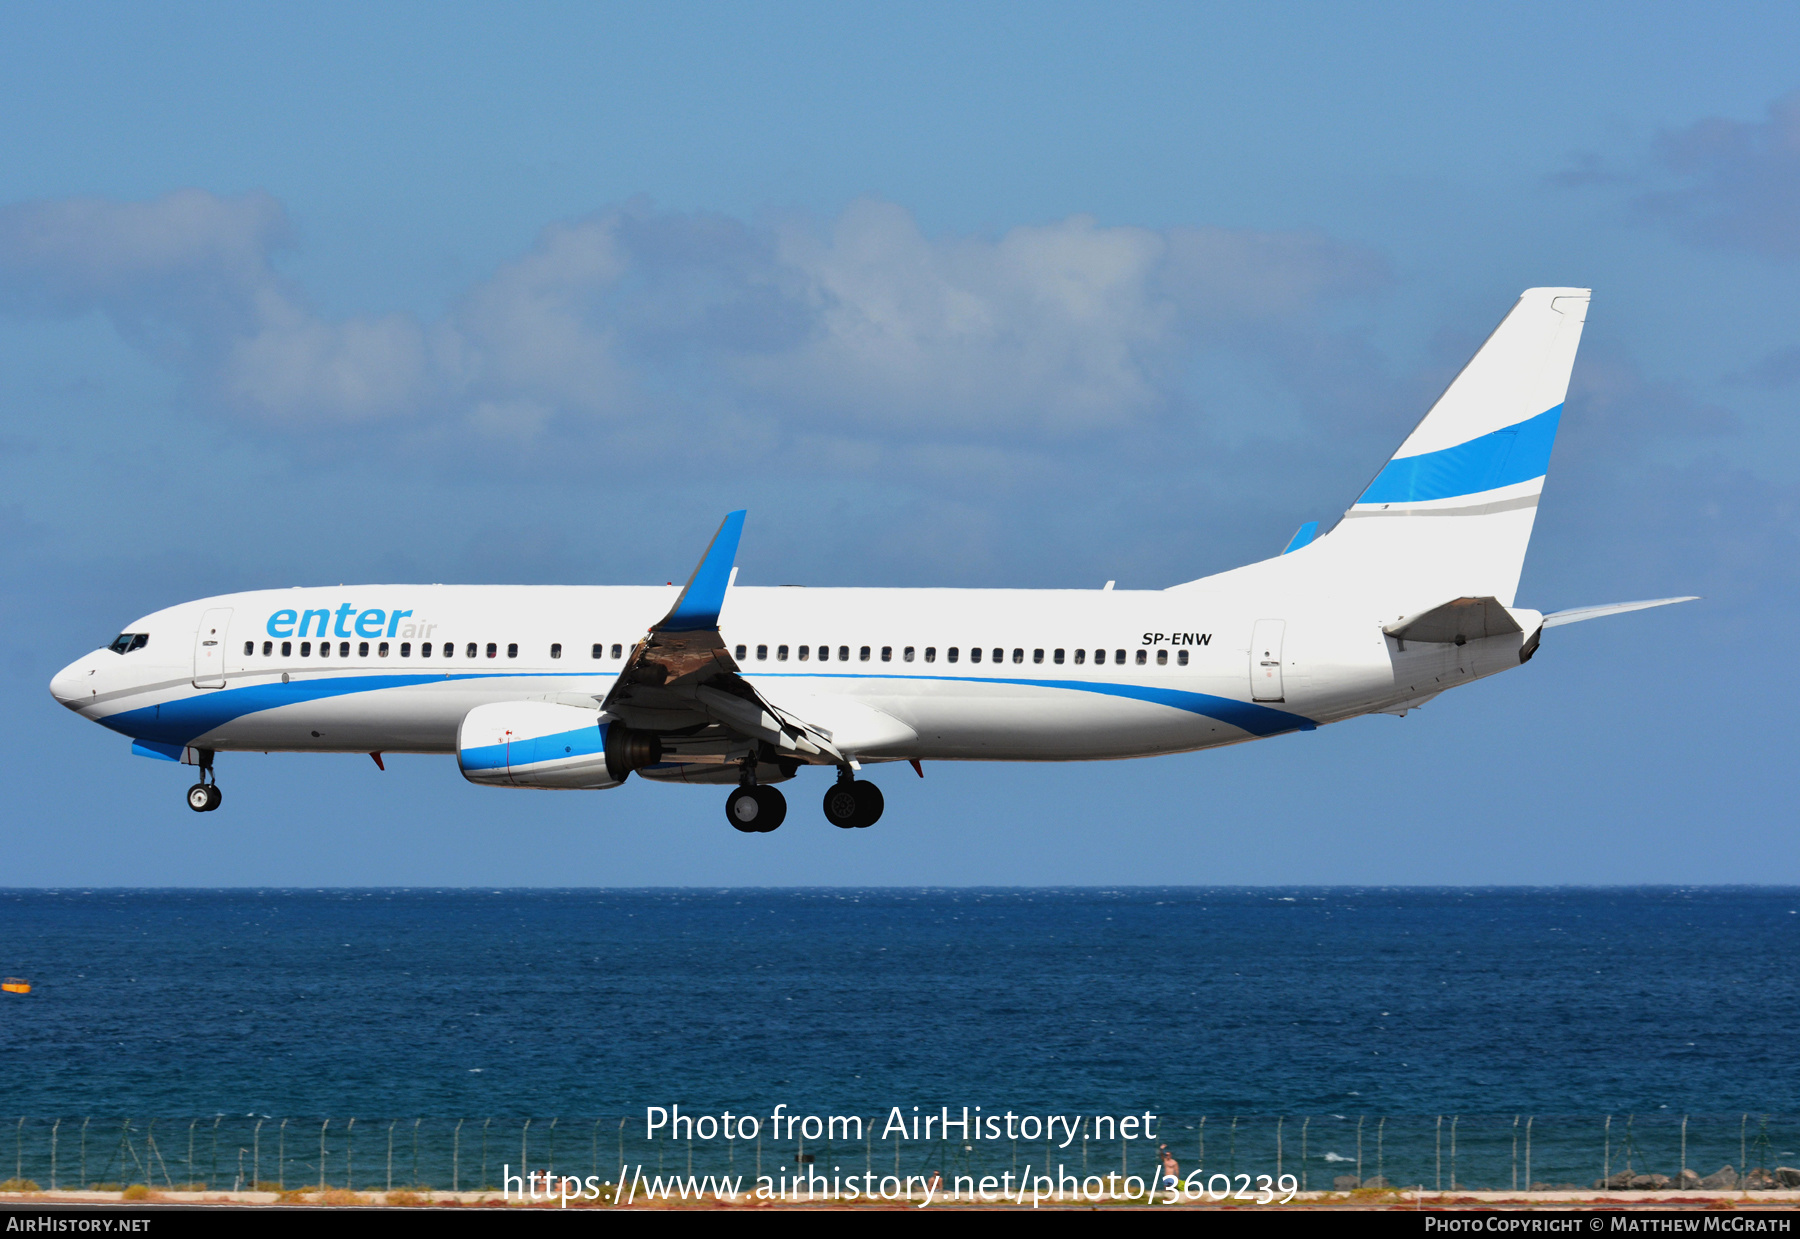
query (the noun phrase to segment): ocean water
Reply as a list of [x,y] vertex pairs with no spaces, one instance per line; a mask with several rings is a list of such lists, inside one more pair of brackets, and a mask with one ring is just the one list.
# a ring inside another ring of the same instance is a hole
[[[859,1141],[842,1125],[817,1144],[823,1157],[880,1165],[1149,1162],[1144,1141],[1118,1141],[1117,1116],[1155,1114],[1156,1134],[1190,1164],[1306,1171],[1314,1185],[1351,1170],[1359,1125],[1365,1173],[1412,1181],[1500,1182],[1520,1172],[1518,1136],[1528,1133],[1532,1178],[1588,1182],[1624,1158],[1673,1174],[1682,1115],[1695,1169],[1800,1158],[1800,1033],[1800,889],[1217,889],[0,891],[0,971],[30,979],[32,993],[0,999],[0,1158],[42,1178],[53,1154],[63,1178],[140,1178],[205,1179],[231,1177],[242,1148],[266,1180],[278,1131],[282,1177],[374,1175],[400,1157],[402,1181],[493,1180],[500,1162],[548,1157],[598,1166],[651,1158],[669,1167],[791,1162],[804,1138],[768,1130],[772,1112],[870,1119]],[[700,1139],[693,1148],[646,1129],[646,1107],[678,1107],[688,1115],[763,1115],[757,1140]],[[1015,1117],[1011,1136],[988,1141],[896,1132],[893,1120],[966,1108]],[[1045,1149],[1046,1115],[1075,1116],[1081,1139],[1067,1123]],[[80,1172],[71,1140],[85,1120]]]

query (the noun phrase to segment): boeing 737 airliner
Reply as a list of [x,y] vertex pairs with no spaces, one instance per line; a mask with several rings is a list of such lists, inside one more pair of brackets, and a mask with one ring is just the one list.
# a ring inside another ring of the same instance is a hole
[[1448,689],[1528,662],[1546,628],[1685,599],[1670,598],[1540,614],[1513,602],[1590,297],[1584,288],[1529,289],[1333,529],[1321,537],[1309,522],[1278,557],[1158,591],[754,588],[733,584],[744,512],[729,514],[683,588],[377,585],[257,591],[212,597],[154,612],[57,674],[49,687],[60,704],[133,740],[132,752],[198,767],[187,801],[198,812],[219,807],[215,755],[229,750],[453,753],[466,780],[496,787],[601,790],[628,779],[729,785],[726,818],[744,833],[775,830],[787,812],[778,784],[810,764],[836,769],[823,813],[837,827],[868,827],[882,814],[882,796],[861,770],[873,762],[1098,760],[1176,753],[1264,738],[1376,712],[1403,714]]

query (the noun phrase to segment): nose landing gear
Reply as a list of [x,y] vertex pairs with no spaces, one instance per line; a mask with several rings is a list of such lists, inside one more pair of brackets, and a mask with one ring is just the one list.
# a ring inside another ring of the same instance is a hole
[[830,823],[844,829],[864,828],[873,825],[880,817],[884,809],[884,799],[878,787],[869,781],[852,779],[846,770],[840,777],[837,783],[826,791],[823,802],[824,815]]
[[194,812],[209,812],[217,809],[222,801],[222,794],[217,785],[213,769],[213,751],[204,749],[199,751],[201,780],[189,788],[187,794],[187,804]]

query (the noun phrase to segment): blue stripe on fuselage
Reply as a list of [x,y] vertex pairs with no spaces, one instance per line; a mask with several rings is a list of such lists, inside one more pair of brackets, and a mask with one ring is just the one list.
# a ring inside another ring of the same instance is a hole
[[[198,692],[191,696],[98,718],[102,725],[133,738],[181,746],[244,715],[340,696],[456,680],[520,678],[548,678],[555,673],[536,672],[501,675],[465,674],[366,675],[307,679]],[[1149,686],[1088,681],[883,673],[749,672],[746,677],[927,680],[982,684],[1005,684],[1095,693],[1157,704],[1216,719],[1258,737],[1314,728],[1315,724],[1304,716],[1256,704],[1210,694]],[[564,673],[562,678],[590,678]]]
[[1418,502],[1477,494],[1546,475],[1563,405],[1559,404],[1545,413],[1446,449],[1391,460],[1358,500],[1357,504]]

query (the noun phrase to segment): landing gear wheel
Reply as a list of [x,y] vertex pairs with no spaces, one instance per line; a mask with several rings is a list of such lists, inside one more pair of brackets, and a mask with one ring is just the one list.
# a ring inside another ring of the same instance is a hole
[[878,787],[870,782],[861,780],[839,782],[827,790],[823,803],[824,814],[830,823],[844,829],[863,828],[871,825],[879,819],[884,809],[884,799]]
[[777,788],[766,786],[739,787],[727,798],[726,811],[728,819],[735,828],[744,833],[768,833],[779,827],[784,819],[787,808],[785,798]]
[[210,796],[206,811],[212,811],[218,809],[222,801],[222,793],[217,784],[210,784],[208,788]]
[[187,790],[187,801],[190,808],[196,812],[207,812],[215,807],[214,790],[210,785],[203,783],[196,783]]

